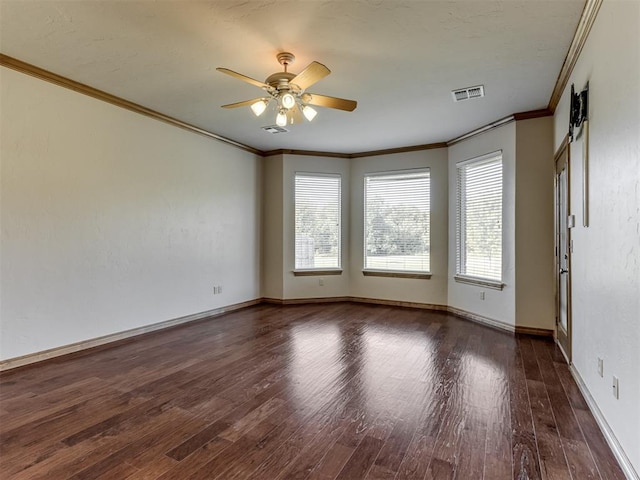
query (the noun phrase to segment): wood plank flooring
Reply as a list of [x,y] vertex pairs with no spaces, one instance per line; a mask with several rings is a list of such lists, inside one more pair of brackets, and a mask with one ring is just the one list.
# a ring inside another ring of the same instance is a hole
[[550,340],[504,333],[442,313],[383,306],[339,303],[289,306],[261,305],[145,336],[114,346],[0,374],[0,477],[4,479],[324,479],[573,479],[625,479],[557,349]]

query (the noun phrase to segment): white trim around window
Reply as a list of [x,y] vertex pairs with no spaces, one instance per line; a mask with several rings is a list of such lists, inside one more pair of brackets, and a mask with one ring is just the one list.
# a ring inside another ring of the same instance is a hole
[[430,170],[425,168],[390,171],[364,174],[364,240],[363,244],[364,268],[363,275],[430,279]]
[[457,163],[456,168],[456,274],[454,279],[459,282],[479,285],[502,290],[503,222],[503,174],[502,151],[497,151],[485,155]]
[[294,228],[295,262],[294,275],[335,274],[341,274],[341,247],[342,237],[341,226],[342,204],[342,177],[338,174],[296,172],[294,180]]

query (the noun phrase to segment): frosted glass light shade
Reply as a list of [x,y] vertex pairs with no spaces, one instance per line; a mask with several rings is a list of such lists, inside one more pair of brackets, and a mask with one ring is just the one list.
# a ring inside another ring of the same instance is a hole
[[251,108],[253,112],[256,116],[260,116],[266,109],[267,105],[267,101],[261,100],[252,104],[250,108]]
[[282,111],[279,111],[276,117],[276,125],[282,127],[286,126],[287,122],[287,118],[286,114],[284,110],[280,110]]
[[302,106],[302,111],[305,117],[308,121],[312,121],[315,117],[317,115],[317,111],[311,107],[309,106]]
[[292,108],[295,104],[295,99],[293,95],[289,93],[285,93],[281,98],[281,103],[282,107],[288,109]]

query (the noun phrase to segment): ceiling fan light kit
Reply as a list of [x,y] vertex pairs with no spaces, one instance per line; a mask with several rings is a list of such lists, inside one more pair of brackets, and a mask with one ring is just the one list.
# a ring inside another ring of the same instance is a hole
[[285,110],[281,109],[278,113],[276,117],[276,125],[282,127],[286,126],[287,122],[287,114]]
[[310,93],[305,90],[332,72],[327,67],[315,61],[310,64],[298,75],[288,72],[288,66],[293,63],[295,59],[294,55],[288,52],[279,52],[276,59],[283,66],[284,71],[271,74],[264,83],[228,69],[220,67],[216,70],[261,88],[268,93],[269,97],[248,100],[221,106],[225,108],[235,108],[249,105],[255,115],[259,116],[265,111],[272,100],[276,102],[276,125],[283,127],[289,123],[293,124],[302,121],[303,116],[309,121],[313,120],[318,113],[311,105],[337,109],[345,111],[353,111],[357,105],[356,101]]
[[302,109],[303,114],[308,121],[312,121],[315,117],[317,115],[317,111],[310,106],[308,105],[304,105],[301,107]]
[[250,105],[250,107],[253,112],[257,117],[261,115],[266,109],[268,104],[268,100],[262,99]]
[[290,93],[285,93],[280,97],[281,101],[282,108],[289,109],[291,108],[296,104],[294,96]]

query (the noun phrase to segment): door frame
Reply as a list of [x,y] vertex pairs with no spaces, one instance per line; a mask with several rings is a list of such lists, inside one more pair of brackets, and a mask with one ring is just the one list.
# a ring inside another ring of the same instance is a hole
[[[563,164],[566,163],[566,197],[565,201],[567,217],[571,215],[571,187],[570,154],[570,144],[568,134],[563,140],[554,157],[554,233],[555,255],[555,288],[556,296],[555,307],[556,321],[555,340],[566,359],[567,363],[571,365],[572,355],[572,298],[571,291],[572,253],[571,227],[566,221],[566,247],[567,257],[566,268],[569,272],[561,273],[560,243],[559,192],[559,177]],[[566,318],[567,322],[566,335],[560,325],[561,293],[561,281],[566,281]]]

